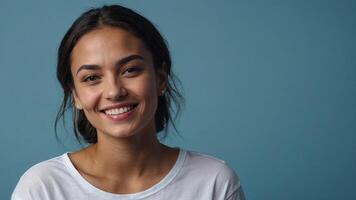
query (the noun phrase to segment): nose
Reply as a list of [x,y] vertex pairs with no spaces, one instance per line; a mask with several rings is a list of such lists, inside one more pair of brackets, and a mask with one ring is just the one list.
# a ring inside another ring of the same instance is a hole
[[121,81],[115,80],[109,80],[106,85],[105,92],[105,98],[108,100],[114,101],[119,100],[127,96],[127,91],[124,86],[119,82]]

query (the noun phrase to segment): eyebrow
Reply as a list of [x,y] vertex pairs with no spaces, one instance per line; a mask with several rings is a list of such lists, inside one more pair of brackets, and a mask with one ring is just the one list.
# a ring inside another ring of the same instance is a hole
[[[116,66],[121,66],[131,61],[136,59],[140,60],[144,60],[144,58],[142,56],[135,54],[131,55],[130,55],[121,59],[116,62]],[[80,71],[85,70],[96,70],[100,69],[100,66],[98,65],[92,64],[94,65],[89,64],[85,64],[85,65],[80,66],[76,73],[76,76]]]

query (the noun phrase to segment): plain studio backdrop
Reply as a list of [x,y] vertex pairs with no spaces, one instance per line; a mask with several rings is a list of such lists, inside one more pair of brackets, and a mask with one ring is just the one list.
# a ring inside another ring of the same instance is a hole
[[165,142],[172,145],[213,155],[226,161],[239,174],[248,200],[298,200],[303,199],[320,200],[333,199],[356,200],[356,1],[352,0],[273,0],[177,1],[158,0],[90,1],[81,0],[71,1],[12,1],[0,1],[0,83],[1,99],[0,132],[1,136],[0,153],[0,199],[8,199],[18,180],[25,170],[34,164],[80,147],[74,140],[71,131],[70,118],[67,118],[67,133],[61,125],[58,132],[63,144],[56,141],[54,134],[54,119],[62,97],[60,86],[55,77],[57,47],[64,34],[74,20],[83,12],[90,8],[107,4],[118,3],[138,11],[156,24],[169,43],[175,72],[181,79],[186,99],[186,106],[177,124],[181,136],[171,133]]

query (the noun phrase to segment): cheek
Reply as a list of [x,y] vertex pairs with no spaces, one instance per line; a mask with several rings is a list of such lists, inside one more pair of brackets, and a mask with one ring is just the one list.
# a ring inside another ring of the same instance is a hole
[[146,105],[152,107],[152,106],[156,106],[157,102],[157,90],[155,81],[148,77],[140,81],[136,82],[136,84],[132,84],[131,90],[134,94],[136,96],[142,100],[144,100]]
[[83,107],[83,108],[87,110],[94,109],[95,105],[96,105],[100,98],[100,91],[91,89],[79,89],[77,93]]

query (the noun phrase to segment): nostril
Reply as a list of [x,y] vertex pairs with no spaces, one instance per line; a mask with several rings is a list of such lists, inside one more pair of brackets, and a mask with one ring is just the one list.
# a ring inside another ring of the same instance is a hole
[[127,96],[128,93],[126,89],[122,87],[118,88],[113,88],[107,92],[107,96],[106,94],[107,99],[114,100],[121,99]]
[[127,94],[127,90],[125,88],[121,87],[120,90],[120,95],[122,96],[126,96]]

